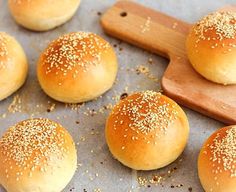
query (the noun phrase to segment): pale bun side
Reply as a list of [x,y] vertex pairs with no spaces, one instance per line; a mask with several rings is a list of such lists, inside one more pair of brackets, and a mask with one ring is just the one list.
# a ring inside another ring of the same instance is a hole
[[17,23],[31,30],[40,31],[44,31],[52,29],[68,21],[68,20],[72,18],[80,4],[80,0],[24,0],[8,0],[8,5],[11,13]]
[[105,132],[107,144],[113,156],[123,164],[135,170],[151,170],[163,167],[171,163],[177,159],[183,151],[187,143],[189,132],[189,127],[187,117],[181,108],[172,100],[160,93],[149,91],[143,91],[145,92],[135,93],[120,101],[113,109],[107,120]]
[[0,183],[8,192],[57,192],[62,191],[72,178],[77,168],[77,155],[74,142],[72,138],[66,130],[60,125],[48,119],[30,119],[18,123],[14,126],[10,127],[0,140]]
[[15,38],[3,32],[0,32],[0,101],[6,98],[12,94],[20,88],[24,83],[26,79],[28,70],[28,64],[26,56],[21,46],[15,39]]

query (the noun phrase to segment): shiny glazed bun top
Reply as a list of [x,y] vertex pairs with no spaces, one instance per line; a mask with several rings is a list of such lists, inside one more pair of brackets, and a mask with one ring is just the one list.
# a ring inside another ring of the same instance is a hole
[[96,98],[112,87],[117,73],[117,61],[115,53],[113,49],[109,43],[99,36],[93,33],[85,32],[76,32],[74,33],[70,33],[62,36],[50,43],[46,50],[42,53],[38,63],[37,74],[38,72],[38,78],[42,88],[49,96],[59,101],[71,103],[75,103],[87,101]]
[[14,126],[10,127],[0,140],[0,185],[1,183],[8,192],[35,192],[37,191],[42,192],[59,192],[66,186],[72,177],[76,169],[77,163],[77,157],[74,143],[68,132],[60,125],[48,119],[30,119],[18,123]]
[[235,191],[236,187],[236,126],[229,126],[218,130],[208,139],[202,148],[199,156],[198,165],[199,176],[202,184],[206,192],[231,192]]
[[215,12],[208,15],[195,24],[192,29],[187,39],[187,44],[186,42],[188,56],[191,63],[196,70],[198,72],[207,79],[217,83],[226,84],[236,84],[236,12]]

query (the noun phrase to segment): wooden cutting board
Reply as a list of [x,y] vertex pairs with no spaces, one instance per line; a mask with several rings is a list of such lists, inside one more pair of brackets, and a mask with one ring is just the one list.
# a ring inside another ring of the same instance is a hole
[[[228,86],[221,85],[208,81],[198,74],[192,67],[187,57],[185,49],[185,43],[188,32],[192,25],[185,22],[148,8],[133,2],[124,0],[119,1],[104,14],[101,19],[101,24],[107,34],[115,37],[170,59],[170,62],[162,78],[161,85],[165,94],[179,103],[203,114],[228,124],[236,124],[236,86],[232,85]],[[236,6],[228,6],[224,9],[236,11]]]

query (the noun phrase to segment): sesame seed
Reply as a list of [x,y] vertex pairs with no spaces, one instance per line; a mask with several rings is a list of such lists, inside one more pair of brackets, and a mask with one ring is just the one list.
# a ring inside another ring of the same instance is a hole
[[11,113],[21,112],[22,111],[22,107],[21,105],[22,101],[20,96],[18,94],[14,96],[12,101],[11,103],[8,107],[8,111]]
[[141,65],[139,66],[137,66],[136,71],[137,75],[142,74],[146,75],[145,76],[151,80],[155,81],[153,82],[158,82],[159,81],[158,78],[155,77],[155,75],[151,74],[149,67]]
[[103,191],[99,188],[95,189],[94,188],[94,192],[101,192]]
[[144,25],[142,25],[140,26],[141,30],[141,33],[145,33],[146,31],[150,31],[151,17],[147,17],[147,19],[145,21]]
[[174,28],[175,30],[178,25],[177,21],[176,23],[175,21],[172,26],[173,30]]
[[137,179],[140,186],[146,186],[148,181],[145,177],[143,177],[139,176]]

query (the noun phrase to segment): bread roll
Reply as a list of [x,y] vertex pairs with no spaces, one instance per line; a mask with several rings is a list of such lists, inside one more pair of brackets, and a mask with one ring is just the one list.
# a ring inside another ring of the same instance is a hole
[[163,167],[171,163],[179,157],[186,145],[189,133],[189,127],[187,118],[183,110],[172,100],[160,93],[149,91],[142,92],[133,94],[122,100],[115,106],[107,120],[105,132],[107,143],[112,154],[117,159],[123,164],[133,169],[140,170],[151,170]]
[[80,3],[80,0],[8,0],[8,5],[11,13],[17,23],[31,30],[40,31],[44,31],[52,29],[68,21],[75,13]]
[[69,133],[60,125],[48,119],[30,119],[18,123],[14,126],[10,127],[0,140],[0,184],[9,192],[57,192],[62,191],[65,186],[66,186],[73,176],[77,166],[77,157],[75,145]]
[[91,100],[99,96],[112,87],[117,73],[117,61],[115,53],[112,47],[103,39],[96,34],[84,32],[77,32],[75,33],[71,33],[64,35],[53,41],[41,55],[39,60],[37,69],[38,79],[43,90],[51,97],[59,101],[69,103],[78,103]]
[[226,85],[229,84],[236,84],[236,12],[216,12],[210,14],[202,19],[198,23],[194,25],[189,35],[188,36],[186,44],[188,57],[192,65],[197,72],[207,79],[214,82]]
[[26,57],[24,51],[18,42],[11,36],[3,32],[0,32],[0,101],[4,99],[9,96],[21,87],[24,83],[26,79],[28,70],[28,65]]
[[198,160],[198,169],[199,177],[203,187],[206,192],[235,192],[236,188],[236,126],[228,126],[220,129],[210,136],[210,138],[206,141],[201,150]]

